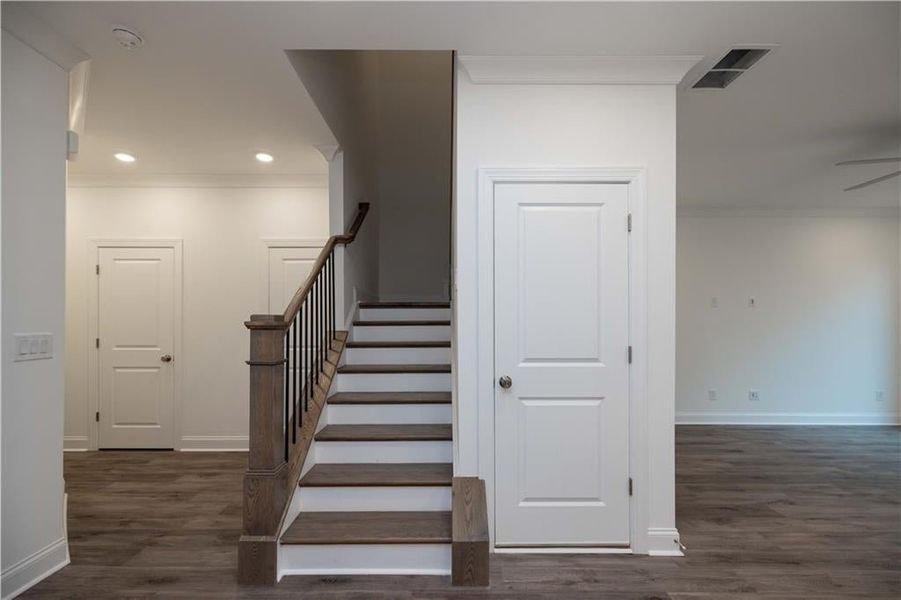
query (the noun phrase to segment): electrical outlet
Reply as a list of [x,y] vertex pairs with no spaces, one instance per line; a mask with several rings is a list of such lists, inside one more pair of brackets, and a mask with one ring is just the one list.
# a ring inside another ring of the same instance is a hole
[[756,298],[754,297],[750,297],[748,301],[748,304],[749,308],[755,308],[757,304]]
[[713,402],[717,401],[717,391],[715,390],[708,390],[707,394],[709,402]]
[[875,401],[878,402],[883,402],[884,400],[884,392],[880,390],[875,392]]
[[749,391],[749,401],[754,402],[756,402],[760,400],[759,391],[754,390],[750,390],[752,391]]

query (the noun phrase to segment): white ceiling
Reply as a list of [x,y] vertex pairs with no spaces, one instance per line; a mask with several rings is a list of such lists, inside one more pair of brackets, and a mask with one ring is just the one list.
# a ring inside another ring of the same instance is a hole
[[[896,169],[894,165],[834,168],[835,161],[901,153],[901,18],[898,3],[738,3],[616,3],[290,2],[202,2],[180,3],[106,2],[28,3],[31,11],[93,57],[85,133],[73,174],[87,176],[169,174],[266,174],[299,175],[325,173],[325,162],[314,147],[335,142],[286,58],[284,49],[454,49],[467,54],[645,55],[699,54],[707,57],[678,91],[679,202],[686,207],[728,206],[798,208],[842,206],[873,207],[901,205],[899,179],[846,195],[841,188]],[[778,44],[778,49],[724,91],[690,90],[687,85],[732,46],[745,43]],[[127,24],[144,34],[146,47],[130,52],[118,47],[108,32],[113,24]],[[117,150],[132,151],[140,159],[132,166],[121,165],[110,156]],[[263,148],[277,157],[271,165],[257,164],[252,155]]]

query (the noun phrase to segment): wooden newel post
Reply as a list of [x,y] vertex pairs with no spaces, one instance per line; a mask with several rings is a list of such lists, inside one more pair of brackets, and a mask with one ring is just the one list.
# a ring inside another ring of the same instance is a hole
[[278,531],[287,497],[287,465],[284,452],[284,392],[285,332],[287,325],[281,315],[253,315],[245,324],[250,331],[250,381],[249,394],[250,406],[248,467],[244,479],[243,516],[243,529],[238,548],[238,578],[240,583],[272,585],[277,582]]

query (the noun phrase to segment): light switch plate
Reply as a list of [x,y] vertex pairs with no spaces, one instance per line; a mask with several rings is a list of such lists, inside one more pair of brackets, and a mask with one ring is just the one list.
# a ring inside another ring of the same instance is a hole
[[28,334],[14,334],[15,344],[15,351],[14,362],[35,360],[50,359],[53,357],[53,335],[49,333],[32,333]]

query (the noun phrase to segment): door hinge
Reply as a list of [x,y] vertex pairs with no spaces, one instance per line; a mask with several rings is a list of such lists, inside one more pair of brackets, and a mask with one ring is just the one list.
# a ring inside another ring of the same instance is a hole
[[632,232],[632,214],[628,212],[627,221],[627,228],[628,232]]
[[633,354],[632,349],[632,345],[628,346],[628,364],[632,364],[632,356]]
[[100,273],[100,266],[101,265],[97,264],[95,266],[95,271],[98,276]]
[[100,414],[98,410],[96,413],[95,411],[95,421],[98,422],[99,422],[100,418]]
[[629,496],[631,497],[633,494],[633,482],[632,478],[629,478],[628,483],[628,488]]
[[97,338],[95,338],[95,348],[99,348],[100,346],[100,342],[99,337]]

